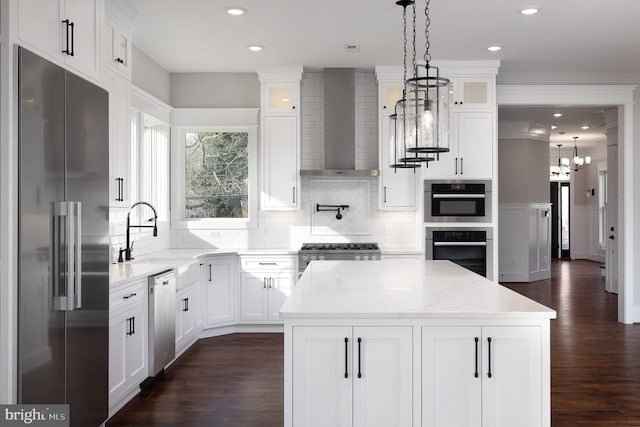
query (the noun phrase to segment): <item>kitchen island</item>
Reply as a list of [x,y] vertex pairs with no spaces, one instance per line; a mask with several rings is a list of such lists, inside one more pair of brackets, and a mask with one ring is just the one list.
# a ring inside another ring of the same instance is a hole
[[407,426],[512,426],[550,427],[550,368],[549,321],[557,315],[553,310],[447,261],[386,260],[369,262],[321,261],[310,264],[279,314],[285,322],[285,427],[325,426]]

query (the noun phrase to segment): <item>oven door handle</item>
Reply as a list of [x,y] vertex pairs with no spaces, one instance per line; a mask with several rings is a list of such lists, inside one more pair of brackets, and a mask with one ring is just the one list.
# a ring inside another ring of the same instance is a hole
[[431,195],[433,199],[439,198],[444,199],[486,199],[486,194],[466,193],[450,194],[446,193],[435,193]]
[[440,241],[436,242],[432,242],[434,247],[449,246],[463,246],[486,247],[488,243],[484,242],[445,242]]

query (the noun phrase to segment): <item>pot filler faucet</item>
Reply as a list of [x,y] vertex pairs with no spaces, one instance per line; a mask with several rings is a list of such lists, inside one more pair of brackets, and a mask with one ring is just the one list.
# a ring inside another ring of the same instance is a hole
[[[132,254],[133,246],[133,242],[131,242],[130,231],[131,228],[153,228],[153,237],[157,237],[158,233],[157,226],[157,218],[158,218],[156,210],[152,205],[146,202],[141,201],[133,204],[127,214],[126,223],[126,249],[119,249],[119,255],[118,262],[128,261],[133,259]],[[130,214],[133,209],[139,205],[145,205],[149,207],[153,212],[153,217],[148,220],[149,222],[153,221],[155,223],[152,225],[130,225]],[[124,254],[124,261],[123,258],[123,252]]]

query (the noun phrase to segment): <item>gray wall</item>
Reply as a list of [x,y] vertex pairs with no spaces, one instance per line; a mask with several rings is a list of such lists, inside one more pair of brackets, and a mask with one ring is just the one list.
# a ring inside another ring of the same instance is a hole
[[549,203],[549,143],[526,139],[514,139],[500,138],[498,147],[499,161],[499,203]]
[[132,80],[133,84],[166,103],[171,105],[170,73],[163,68],[154,60],[141,50],[134,45],[132,52]]
[[257,73],[172,73],[170,85],[171,89],[171,105],[176,108],[241,108],[260,107],[260,85]]

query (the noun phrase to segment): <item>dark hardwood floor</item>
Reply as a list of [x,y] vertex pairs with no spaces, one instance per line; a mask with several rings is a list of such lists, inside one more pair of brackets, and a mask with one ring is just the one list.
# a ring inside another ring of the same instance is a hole
[[617,322],[617,295],[604,292],[604,279],[600,276],[598,263],[579,260],[575,261],[554,261],[552,265],[552,279],[524,284],[505,284],[510,288],[555,309],[558,313],[557,319],[551,321],[551,380],[552,426],[640,426],[640,325],[624,325]]
[[[553,261],[553,279],[524,284],[505,284],[510,288],[557,310],[559,318],[551,322],[552,426],[640,426],[640,325],[623,325],[617,322],[617,296],[605,292],[598,264],[587,261]],[[124,426],[159,426],[266,427],[283,425],[283,340],[281,334],[237,334],[200,340],[168,369],[165,378],[155,383],[130,402],[107,423],[107,427]]]

